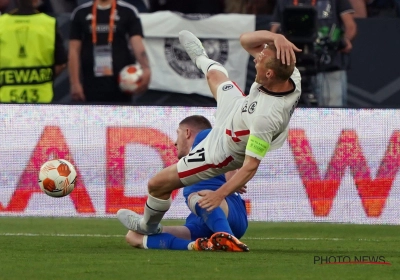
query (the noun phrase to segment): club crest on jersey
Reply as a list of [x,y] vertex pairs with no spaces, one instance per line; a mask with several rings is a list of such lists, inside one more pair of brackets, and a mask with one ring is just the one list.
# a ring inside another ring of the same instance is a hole
[[248,113],[251,114],[254,112],[257,105],[257,101],[255,101],[251,103],[248,109]]
[[223,91],[227,91],[233,88],[233,85],[229,84],[228,85],[224,85],[222,89]]

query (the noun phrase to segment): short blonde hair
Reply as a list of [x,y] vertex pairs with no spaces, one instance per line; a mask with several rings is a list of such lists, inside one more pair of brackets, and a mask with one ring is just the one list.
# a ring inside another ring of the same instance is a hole
[[276,54],[277,50],[274,44],[270,44],[264,48],[271,50],[275,55],[266,59],[265,64],[264,64],[266,68],[271,69],[273,70],[277,79],[284,81],[289,79],[293,73],[295,65],[292,60],[290,64],[290,65],[285,64],[284,65],[280,59],[277,59]]

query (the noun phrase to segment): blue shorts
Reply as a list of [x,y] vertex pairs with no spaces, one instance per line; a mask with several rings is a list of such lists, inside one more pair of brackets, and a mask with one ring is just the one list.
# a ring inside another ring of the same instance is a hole
[[[241,238],[247,230],[248,225],[247,214],[244,200],[238,195],[234,194],[225,198],[227,202],[229,210],[228,217],[228,221],[233,233],[237,238]],[[195,240],[198,238],[206,237],[210,237],[214,232],[211,231],[205,223],[202,218],[192,213],[187,217],[185,225],[189,230],[191,234],[191,240]]]

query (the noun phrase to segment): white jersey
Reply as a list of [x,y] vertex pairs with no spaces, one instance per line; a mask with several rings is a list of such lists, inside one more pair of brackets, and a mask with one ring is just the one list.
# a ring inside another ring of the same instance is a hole
[[245,96],[233,82],[227,81],[219,86],[217,94],[217,102],[216,119],[214,127],[204,140],[194,147],[188,155],[180,159],[177,165],[178,173],[183,184],[187,186],[206,179],[240,168],[243,164],[246,154],[261,160],[267,151],[276,149],[282,146],[288,135],[288,125],[292,114],[299,100],[301,93],[301,77],[296,67],[291,77],[294,89],[289,92],[272,93],[265,89],[261,84],[255,83],[251,87],[249,95]]
[[249,137],[254,136],[266,142],[269,146],[268,150],[272,150],[280,148],[286,139],[288,134],[288,125],[292,114],[299,100],[301,93],[301,79],[299,71],[296,67],[290,79],[295,88],[291,91],[277,94],[270,92],[261,85],[255,82],[251,87],[249,94],[242,102],[241,107],[232,112],[230,116],[226,118],[225,126],[232,136],[226,135],[226,143],[233,152],[239,154],[245,154],[260,159],[264,158],[247,147]]

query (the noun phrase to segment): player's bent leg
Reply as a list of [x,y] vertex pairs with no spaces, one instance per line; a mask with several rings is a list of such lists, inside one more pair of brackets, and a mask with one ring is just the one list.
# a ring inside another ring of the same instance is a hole
[[143,232],[147,234],[152,234],[156,233],[160,223],[162,219],[165,214],[169,209],[171,205],[172,200],[170,196],[173,190],[178,189],[184,186],[179,178],[176,163],[164,169],[158,173],[152,178],[148,181],[148,189],[149,193],[144,209],[144,214],[142,219],[140,220],[138,228]]
[[[223,82],[228,80],[228,73],[226,69],[219,63],[213,60],[209,59],[207,54],[200,40],[193,34],[186,30],[184,30],[179,33],[179,39],[181,44],[191,59],[202,72],[207,76],[207,80],[212,93],[215,99],[217,100],[217,91],[219,84]],[[214,72],[216,73],[209,73]]]
[[[194,193],[189,196],[188,200],[188,204],[189,208],[195,215],[199,216],[211,231],[212,233],[219,232],[226,232],[233,235],[233,233],[227,218],[229,210],[226,200],[222,201],[220,206],[210,212],[202,208],[198,205],[198,201],[202,198],[198,193]],[[209,190],[204,190],[203,192],[211,191]]]
[[[190,194],[188,198],[188,206],[192,213],[196,214],[197,216],[196,210],[196,206],[198,202],[198,201],[203,197],[199,195],[198,192],[197,192]],[[228,217],[229,209],[229,208],[228,204],[225,199],[221,202],[220,206],[226,217]],[[212,191],[210,190],[202,190],[203,193],[210,192]]]
[[163,226],[162,231],[164,233],[168,233],[174,235],[174,236],[182,239],[191,240],[191,233],[187,226]]
[[165,168],[159,172],[153,177],[149,180],[148,185],[148,191],[150,195],[156,198],[165,200],[169,199],[172,192],[177,189],[184,187],[184,185],[181,181],[179,177],[176,164],[174,164]]
[[[214,248],[212,244],[207,238],[199,238],[194,241],[190,241],[190,231],[189,234],[189,238],[187,239],[176,236],[170,233],[165,233],[149,236],[136,233],[137,232],[129,231],[128,232],[125,238],[128,244],[135,248],[144,249],[158,249],[181,250],[210,251]],[[165,230],[169,230],[176,233],[181,231],[173,228],[184,228],[188,231],[187,227],[181,226],[176,227],[170,226],[172,227],[165,227]]]
[[[219,100],[217,98],[218,90],[219,86],[223,83],[229,81],[229,79],[226,71],[225,68],[220,65],[212,65],[208,70],[206,74],[208,84],[211,91],[215,100]],[[225,69],[225,72],[221,71]]]

